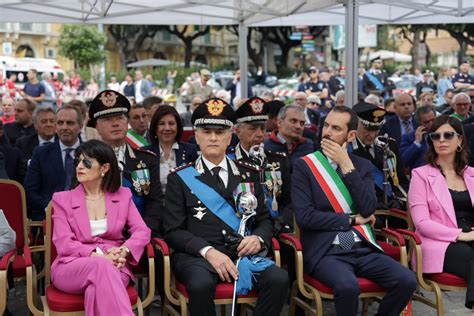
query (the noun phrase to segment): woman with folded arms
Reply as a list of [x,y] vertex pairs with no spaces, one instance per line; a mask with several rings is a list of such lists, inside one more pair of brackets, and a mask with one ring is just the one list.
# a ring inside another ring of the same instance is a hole
[[474,300],[474,247],[472,243],[474,239],[474,168],[468,167],[468,152],[462,124],[458,119],[446,116],[436,118],[428,135],[428,142],[427,165],[412,170],[412,178],[408,195],[410,210],[416,229],[422,241],[423,273],[440,273],[444,272],[456,275],[466,280],[468,287],[466,294],[466,307],[472,309]]
[[[145,224],[135,206],[128,188],[121,187],[120,172],[114,152],[110,147],[98,140],[91,140],[82,144],[76,151],[74,160],[78,185],[73,190],[55,193],[52,200],[54,210],[53,217],[54,224],[53,239],[58,255],[51,267],[52,284],[61,291],[72,294],[85,294],[85,315],[133,315],[126,287],[135,280],[129,267],[138,263],[145,247],[149,242],[151,233]],[[129,238],[122,235],[125,229]]]

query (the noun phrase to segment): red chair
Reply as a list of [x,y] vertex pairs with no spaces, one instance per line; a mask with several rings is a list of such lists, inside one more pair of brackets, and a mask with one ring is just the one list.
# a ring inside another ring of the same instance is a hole
[[[303,259],[302,246],[299,237],[299,228],[295,224],[295,234],[280,234],[280,241],[290,246],[293,250],[295,254],[295,258],[296,280],[292,286],[290,297],[290,309],[289,314],[294,316],[296,304],[313,315],[323,315],[323,309],[322,299],[334,299],[333,290],[329,287],[303,271]],[[392,230],[384,228],[380,231],[376,231],[376,234],[386,239],[386,242],[379,242],[379,244],[389,256],[407,266],[407,258],[404,238],[399,234]],[[368,305],[368,299],[372,298],[377,299],[386,295],[385,289],[369,279],[363,278],[358,278],[360,290],[359,298],[363,299],[363,314],[367,313]],[[307,299],[315,302],[315,308],[305,300]],[[299,291],[304,298],[298,296]]]
[[[45,239],[46,252],[45,255],[45,289],[46,295],[41,298],[43,310],[37,307],[37,303],[35,298],[36,288],[36,273],[34,265],[31,264],[31,260],[29,254],[25,253],[25,257],[27,261],[27,301],[30,312],[35,315],[84,315],[84,296],[64,293],[59,290],[51,283],[50,274],[51,263],[53,262],[57,255],[56,249],[52,241],[53,224],[52,217],[54,210],[50,202],[46,212]],[[136,290],[133,285],[128,285],[127,290],[132,307],[137,310],[138,315],[143,315],[143,304]],[[149,267],[149,277],[154,277],[154,264],[150,264]],[[146,249],[148,253],[152,249],[150,246]],[[150,261],[153,263],[153,257]],[[148,304],[152,301],[150,299]]]
[[[170,265],[170,249],[164,240],[155,237],[154,241],[155,245],[164,257],[164,286],[166,298],[163,307],[163,316],[170,315],[176,315],[187,316],[188,314],[187,305],[189,297],[185,285],[172,277]],[[216,288],[214,301],[215,305],[227,305],[232,304],[234,285],[229,283],[218,283]],[[257,291],[251,291],[246,295],[239,295],[237,299],[237,304],[245,304],[244,308],[240,309],[243,314],[246,308],[250,308],[248,304],[253,304],[257,302]],[[274,249],[273,259],[276,265],[280,267],[280,261],[279,244],[276,239],[272,239],[272,245]],[[180,311],[176,310],[173,306],[179,307]],[[225,309],[223,309],[223,313],[225,316]]]
[[[0,179],[0,209],[2,209],[7,220],[16,234],[16,249],[6,254],[2,259],[0,263],[0,315],[2,315],[6,307],[7,272],[10,264],[12,264],[13,276],[16,278],[26,277],[26,263],[24,253],[29,253],[28,242],[28,235],[29,227],[34,225],[27,219],[25,190],[21,184],[12,180]],[[43,251],[43,247],[33,247],[32,251]]]
[[423,303],[436,309],[438,316],[444,315],[443,291],[466,291],[467,287],[467,284],[465,280],[455,275],[447,273],[439,273],[427,274],[422,272],[422,256],[421,247],[422,245],[421,240],[415,232],[400,229],[396,230],[405,237],[410,242],[411,255],[415,257],[415,262],[411,261],[411,268],[416,274],[417,281],[421,288],[435,294],[435,299],[434,301],[417,293],[414,294],[414,299],[423,302]]

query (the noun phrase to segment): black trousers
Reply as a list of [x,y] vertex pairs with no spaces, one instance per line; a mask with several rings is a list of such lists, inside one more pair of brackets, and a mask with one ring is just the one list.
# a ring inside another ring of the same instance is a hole
[[[203,262],[195,264],[187,265],[186,268],[179,271],[174,271],[176,276],[181,282],[185,284],[189,295],[189,306],[190,314],[196,316],[207,316],[216,315],[214,301],[214,297],[216,285],[220,280],[217,274],[207,262],[204,258],[200,258]],[[258,292],[258,300],[253,316],[279,316],[286,301],[289,285],[287,272],[274,265],[255,276],[255,281],[253,289]]]
[[472,243],[460,242],[454,242],[456,243],[451,243],[448,247],[445,255],[443,271],[449,273],[456,275],[466,280],[468,286],[466,296],[465,306],[470,309],[473,307],[474,299],[474,246]]
[[415,276],[410,270],[404,267],[398,262],[386,255],[372,250],[368,247],[356,248],[358,249],[346,250],[335,248],[331,248],[328,253],[320,262],[311,274],[320,281],[333,289],[336,314],[339,316],[348,316],[357,315],[360,289],[357,277],[363,277],[372,280],[385,288],[387,292],[380,304],[377,315],[387,315],[398,316],[407,304],[416,288],[417,284]]

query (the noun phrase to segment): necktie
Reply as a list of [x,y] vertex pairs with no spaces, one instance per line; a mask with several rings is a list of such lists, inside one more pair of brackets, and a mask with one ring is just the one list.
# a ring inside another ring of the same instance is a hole
[[407,134],[413,131],[412,125],[410,121],[408,119],[407,121],[403,121],[403,125],[405,130],[405,133],[403,134]]
[[73,161],[73,156],[72,158],[71,154],[74,149],[75,148],[67,148],[64,150],[66,154],[65,157],[65,163],[64,165],[66,177],[65,178],[65,190],[69,190],[71,187],[72,178],[74,173],[75,169]]
[[42,143],[42,146],[44,146],[52,143],[53,142],[47,141],[46,141]]
[[219,170],[220,172],[221,167],[217,166],[212,169],[213,176],[217,185],[217,189],[218,187],[219,192],[224,192],[225,190],[225,186],[222,179],[219,175]]
[[[342,249],[347,250],[351,250],[355,242],[354,238],[354,234],[351,229],[350,231],[346,231],[340,232],[338,234],[339,244]],[[336,173],[342,178],[342,172],[341,170],[338,166],[336,169]],[[364,148],[368,148],[368,145],[367,147]]]
[[371,149],[373,148],[369,145],[368,145],[364,147],[367,153],[373,158],[374,158],[374,155]]

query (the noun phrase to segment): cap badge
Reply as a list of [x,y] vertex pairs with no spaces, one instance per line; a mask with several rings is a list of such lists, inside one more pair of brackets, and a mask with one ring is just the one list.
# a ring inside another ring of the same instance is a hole
[[99,99],[100,99],[104,106],[108,107],[112,107],[115,106],[118,95],[114,92],[108,92],[102,94]]
[[218,116],[222,113],[225,106],[225,103],[221,100],[210,100],[207,104],[208,112],[213,116]]
[[259,113],[261,113],[263,109],[263,102],[257,99],[255,100],[253,100],[250,104],[251,107],[253,112],[256,114]]
[[384,111],[377,110],[373,112],[374,120],[375,123],[379,122],[380,119],[380,121],[382,120],[384,115],[385,115],[385,111]]

